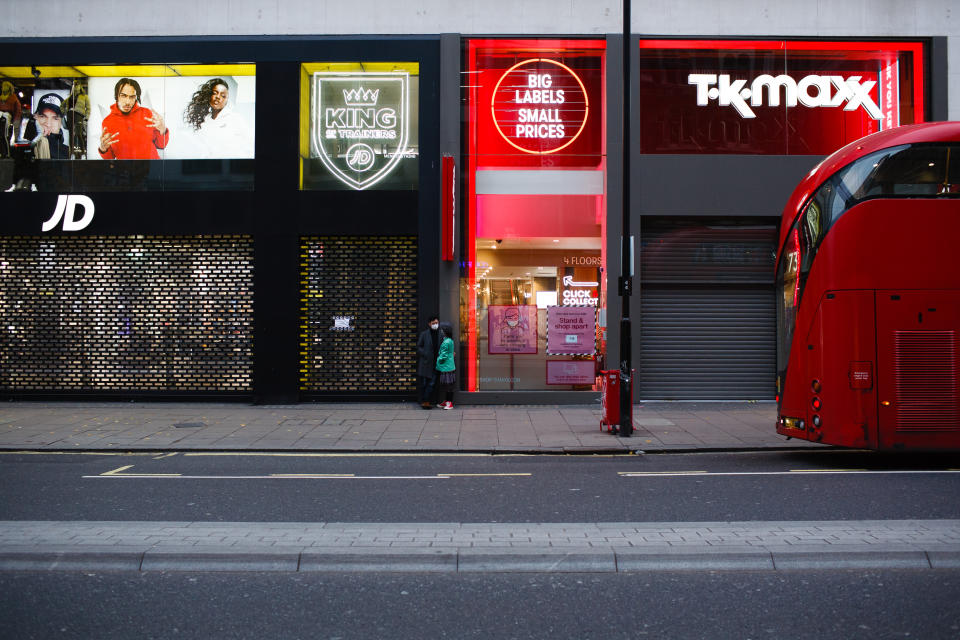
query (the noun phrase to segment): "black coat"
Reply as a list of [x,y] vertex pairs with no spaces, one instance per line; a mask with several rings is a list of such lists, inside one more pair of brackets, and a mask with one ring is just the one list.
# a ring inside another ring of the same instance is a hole
[[[435,332],[428,328],[420,333],[417,342],[418,361],[417,368],[417,375],[424,377],[432,377],[436,374],[435,370],[440,341],[439,330]],[[436,336],[436,342],[434,342],[433,336]]]

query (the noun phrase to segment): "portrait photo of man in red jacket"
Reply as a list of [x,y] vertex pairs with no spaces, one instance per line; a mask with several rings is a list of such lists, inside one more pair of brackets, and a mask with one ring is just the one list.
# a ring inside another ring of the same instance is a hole
[[103,119],[102,128],[98,150],[103,159],[160,159],[158,150],[167,147],[170,135],[162,115],[140,104],[141,88],[136,80],[129,78],[120,78],[113,89],[115,102],[110,108],[110,113]]

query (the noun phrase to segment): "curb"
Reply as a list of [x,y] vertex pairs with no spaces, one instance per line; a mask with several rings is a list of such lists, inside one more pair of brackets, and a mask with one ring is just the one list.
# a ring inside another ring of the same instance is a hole
[[572,549],[565,551],[536,551],[500,549],[372,550],[317,548],[264,551],[260,549],[203,550],[185,547],[154,548],[149,550],[96,547],[23,547],[0,548],[0,571],[77,571],[86,570],[148,572],[155,571],[196,572],[382,572],[479,573],[486,572],[599,573],[658,571],[758,571],[877,569],[903,570],[908,569],[960,570],[960,550],[920,550],[912,549],[821,551],[785,551],[768,548],[729,547],[713,552],[675,550],[661,551],[599,549]]
[[[574,455],[590,456],[594,455],[617,456],[702,453],[735,453],[801,451],[828,451],[837,449],[823,445],[756,445],[739,447],[727,446],[704,446],[696,447],[684,446],[649,448],[602,447],[472,448],[453,449],[445,448],[364,449],[334,448],[293,449],[287,448],[207,448],[185,447],[118,447],[102,448],[54,446],[31,447],[0,444],[0,452],[29,454],[60,453],[93,454],[135,453],[139,454],[232,452],[301,454],[382,455],[386,454],[397,455],[423,454],[444,455],[480,454],[493,456],[502,455]],[[842,451],[859,451],[852,449],[843,449]]]

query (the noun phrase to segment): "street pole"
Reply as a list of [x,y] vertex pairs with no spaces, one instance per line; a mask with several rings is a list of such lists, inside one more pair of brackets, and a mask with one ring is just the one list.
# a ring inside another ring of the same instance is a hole
[[619,372],[620,406],[620,422],[617,430],[621,437],[631,437],[633,432],[632,411],[632,331],[630,315],[630,299],[632,292],[633,255],[630,231],[630,189],[631,177],[630,160],[631,78],[630,65],[632,49],[631,38],[631,0],[623,0],[623,114],[622,128],[623,168],[622,181],[623,187],[622,208],[621,253],[620,277],[618,282],[621,301]]

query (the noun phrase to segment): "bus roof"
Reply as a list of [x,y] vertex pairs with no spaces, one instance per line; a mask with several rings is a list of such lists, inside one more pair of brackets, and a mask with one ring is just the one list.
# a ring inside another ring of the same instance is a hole
[[799,213],[801,207],[818,187],[840,169],[861,157],[885,148],[906,144],[938,142],[960,142],[960,122],[936,122],[902,126],[868,135],[841,148],[826,158],[807,174],[792,193],[782,214],[778,251],[783,245],[787,233]]

